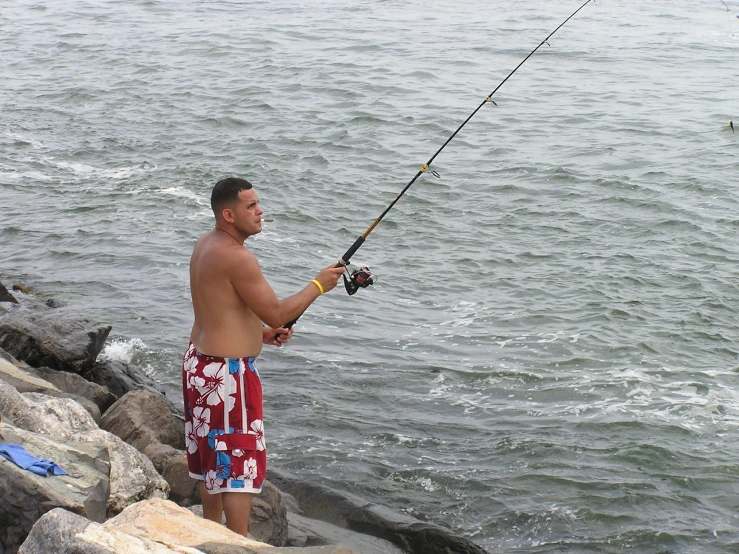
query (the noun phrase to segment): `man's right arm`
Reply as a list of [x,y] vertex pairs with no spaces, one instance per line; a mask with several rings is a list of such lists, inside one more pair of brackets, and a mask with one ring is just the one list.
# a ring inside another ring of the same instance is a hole
[[[254,255],[247,250],[243,250],[243,255],[236,256],[229,272],[230,280],[240,297],[259,319],[271,327],[278,328],[296,319],[320,296],[321,292],[316,284],[311,282],[302,290],[296,294],[280,301],[264,276]],[[331,266],[322,270],[316,277],[324,293],[332,290],[336,285],[343,271],[343,267],[337,268]]]

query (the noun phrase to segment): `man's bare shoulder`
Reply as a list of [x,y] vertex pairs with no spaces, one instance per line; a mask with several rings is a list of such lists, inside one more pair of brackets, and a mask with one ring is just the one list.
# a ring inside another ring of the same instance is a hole
[[195,246],[193,253],[193,262],[197,265],[204,264],[211,267],[216,266],[229,273],[233,271],[238,272],[259,267],[258,262],[254,254],[244,246],[236,242],[233,238],[218,231],[214,230],[201,236]]

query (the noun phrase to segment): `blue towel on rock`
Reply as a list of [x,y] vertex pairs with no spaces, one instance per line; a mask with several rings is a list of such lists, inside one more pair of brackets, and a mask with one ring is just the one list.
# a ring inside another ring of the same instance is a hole
[[69,474],[53,461],[38,458],[28,453],[23,446],[9,443],[0,443],[0,456],[2,456],[24,469],[43,476],[56,475],[67,475]]

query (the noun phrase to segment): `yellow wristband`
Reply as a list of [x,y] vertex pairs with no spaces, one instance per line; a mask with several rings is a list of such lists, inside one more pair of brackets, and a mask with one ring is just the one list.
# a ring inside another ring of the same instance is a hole
[[322,286],[318,280],[315,279],[310,282],[314,283],[317,286],[322,296],[324,294],[324,290]]

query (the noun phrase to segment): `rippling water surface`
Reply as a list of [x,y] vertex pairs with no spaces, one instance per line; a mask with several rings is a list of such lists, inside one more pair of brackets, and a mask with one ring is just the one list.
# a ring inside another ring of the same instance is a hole
[[[271,463],[307,478],[449,527],[494,552],[726,552],[739,550],[738,342],[739,211],[737,140],[727,123],[737,120],[739,20],[718,1],[633,2],[602,0],[588,5],[515,74],[436,160],[438,179],[427,173],[389,214],[354,258],[379,274],[379,284],[350,298],[338,291],[322,298],[304,315],[288,348],[265,351],[262,361]],[[174,388],[191,321],[186,264],[196,238],[213,224],[207,201],[213,182],[229,174],[252,180],[273,223],[248,242],[279,295],[291,295],[347,249],[456,127],[535,46],[580,4],[569,2],[376,1],[372,2],[74,1],[17,0],[0,4],[0,280],[25,282],[115,326],[106,354],[140,363]]]

